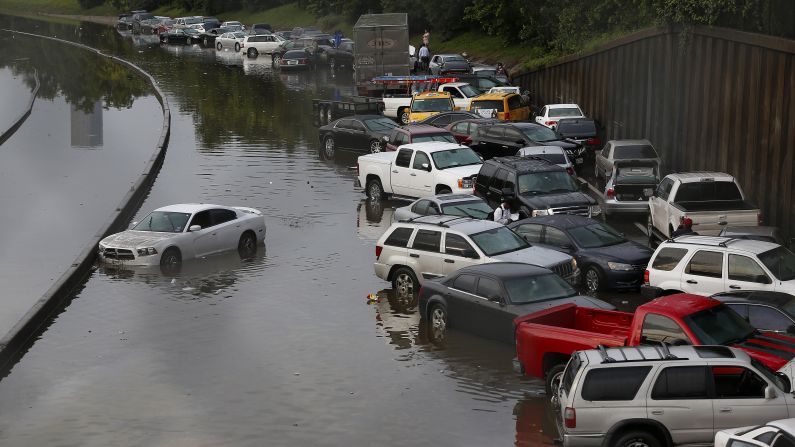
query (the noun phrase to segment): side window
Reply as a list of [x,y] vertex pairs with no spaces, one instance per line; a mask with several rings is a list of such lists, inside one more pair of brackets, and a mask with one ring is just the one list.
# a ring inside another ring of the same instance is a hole
[[[795,447],[795,440],[785,434],[782,431],[777,438],[772,443],[771,447]],[[734,447],[735,443],[732,443],[732,447]],[[738,445],[737,447],[743,447]]]
[[429,230],[418,230],[417,234],[414,239],[412,247],[417,250],[439,252],[440,250],[441,232]]
[[202,229],[207,228],[212,226],[210,214],[209,210],[196,213],[191,221],[190,226],[196,225],[200,225]]
[[453,132],[463,134],[467,134],[468,128],[468,123],[462,122],[460,123],[456,123],[451,129]]
[[730,280],[750,282],[765,284],[770,284],[771,281],[756,261],[751,258],[744,256],[732,254],[729,254],[728,261],[728,277]]
[[426,200],[420,200],[413,206],[412,211],[417,214],[422,215],[427,215],[428,213],[428,207],[430,203],[430,201]]
[[355,120],[350,120],[350,125],[352,130],[364,132],[366,130],[365,129],[364,125],[360,122]]
[[450,233],[447,233],[445,237],[445,253],[456,256],[463,256],[464,251],[470,250],[474,251],[469,243],[462,237],[458,235]]
[[400,149],[396,157],[395,162],[396,166],[408,168],[410,164],[413,151],[412,149]]
[[510,110],[514,110],[522,107],[522,103],[521,96],[517,95],[515,95],[508,98],[508,107]]
[[476,184],[480,190],[485,191],[488,187],[492,177],[496,172],[498,168],[493,165],[488,163],[484,163],[481,168],[481,169],[476,178]]
[[534,224],[524,224],[514,228],[514,231],[522,237],[528,242],[533,243],[540,243],[543,227],[542,225]]
[[665,178],[658,186],[657,191],[657,196],[661,199],[667,201],[674,184],[673,180],[669,178]]
[[545,106],[541,109],[540,116],[545,117],[547,116],[547,107]]
[[680,248],[668,247],[661,249],[655,258],[652,264],[652,268],[657,270],[668,271],[675,269],[678,264],[688,251],[686,249]]
[[506,129],[505,132],[505,140],[510,142],[513,143],[520,141],[524,141],[524,139],[521,134],[517,131],[512,129]]
[[474,135],[476,134],[479,127],[479,124],[475,123],[470,123],[468,130],[468,135]]
[[507,176],[507,171],[503,169],[499,169],[496,174],[492,179],[488,187],[495,189],[500,190],[504,187],[504,180]]
[[732,304],[727,304],[727,306],[733,310],[744,319],[748,321],[748,305],[744,304],[740,304],[734,303]]
[[211,221],[213,226],[225,223],[236,219],[238,217],[234,211],[221,209],[214,209],[210,211]]
[[651,398],[655,400],[690,399],[705,399],[708,397],[707,392],[707,369],[703,366],[685,366],[683,367],[670,367],[663,370],[658,376],[652,390]]
[[721,278],[722,276],[723,253],[719,252],[700,250],[691,258],[685,270],[685,273],[693,275],[716,278]]
[[763,399],[765,395],[764,391],[768,384],[754,372],[748,369],[741,367],[725,367],[713,366],[711,370],[714,382],[715,396],[718,399],[737,399],[752,398]]
[[503,298],[502,288],[496,280],[489,278],[484,277],[480,277],[477,286],[477,290],[476,295],[488,299],[495,297]]
[[504,129],[500,126],[491,126],[485,129],[485,135],[486,137],[499,139],[503,137],[504,133]]
[[466,292],[474,294],[475,290],[476,277],[472,275],[462,274],[457,277],[452,285],[453,288]]
[[384,245],[390,246],[401,247],[406,248],[408,244],[410,238],[413,232],[413,228],[403,227],[397,227],[392,233],[389,237],[385,240]]
[[652,366],[634,366],[632,367],[598,368],[593,369],[587,372],[583,383],[581,395],[584,400],[591,401],[626,401],[633,400],[648,374]]
[[572,245],[570,240],[566,234],[559,229],[547,226],[544,239],[544,243],[552,246],[561,248]]
[[441,214],[441,212],[438,205],[434,202],[430,202],[428,206],[428,214],[437,214],[435,215]]
[[397,143],[398,146],[409,143],[409,135],[406,134],[402,132],[398,132],[397,138],[398,144]]
[[673,320],[665,316],[654,314],[647,314],[643,323],[641,335],[641,344],[658,344],[662,342],[675,345],[688,344],[693,344],[680,326]]
[[351,129],[351,120],[347,119],[341,119],[343,120],[339,120],[335,126],[335,128],[339,129],[343,129],[346,130]]
[[759,305],[748,305],[748,320],[751,325],[752,326],[759,329],[783,332],[787,332],[789,328],[793,323],[790,319],[778,310],[767,306]]
[[430,160],[427,155],[423,152],[417,151],[415,155],[414,160],[412,167],[413,169],[422,170],[427,170],[423,167],[423,163],[429,167],[430,167]]

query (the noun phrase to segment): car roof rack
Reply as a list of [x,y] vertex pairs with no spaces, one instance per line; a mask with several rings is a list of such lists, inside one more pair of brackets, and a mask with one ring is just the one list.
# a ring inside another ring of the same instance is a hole
[[660,342],[660,350],[662,351],[664,359],[669,360],[676,360],[680,358],[671,353],[666,342]]
[[606,348],[605,346],[601,344],[597,346],[597,349],[599,353],[602,358],[602,363],[613,363],[617,361],[611,357],[607,354]]
[[702,236],[697,234],[685,234],[680,236],[674,237],[670,237],[665,241],[668,242],[686,245],[715,246],[724,248],[728,248],[727,244],[739,241],[745,240],[745,239],[736,237],[726,236],[712,236],[715,238],[722,238],[725,240],[722,240],[716,244],[705,241],[697,242],[679,241],[675,240],[679,237],[698,236]]
[[[628,346],[615,347],[616,352],[621,355],[621,358],[615,358],[610,356],[607,351],[609,348],[603,345],[598,345],[596,350],[601,358],[603,364],[608,363],[628,363],[652,361],[679,360],[688,360],[687,358],[679,357],[670,352],[667,343],[661,342],[660,345]],[[624,351],[631,349],[638,353],[640,358],[636,359],[632,359],[628,358]],[[657,353],[657,358],[650,357],[643,353],[643,348],[652,349]]]
[[467,216],[456,216],[436,223],[435,225],[442,227],[450,227],[447,225],[449,221],[450,222],[457,220],[464,219],[471,219],[471,217]]

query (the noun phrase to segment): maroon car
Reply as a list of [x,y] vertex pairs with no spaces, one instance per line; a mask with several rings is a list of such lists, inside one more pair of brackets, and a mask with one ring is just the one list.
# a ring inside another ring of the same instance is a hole
[[497,121],[493,119],[469,119],[456,122],[445,127],[452,133],[455,139],[459,144],[468,145],[472,142],[472,136],[477,134],[478,127],[479,127],[485,124],[491,124]]
[[386,151],[395,151],[402,145],[411,143],[432,142],[434,141],[456,143],[456,140],[451,132],[445,129],[427,125],[407,125],[393,129],[389,137],[384,137]]

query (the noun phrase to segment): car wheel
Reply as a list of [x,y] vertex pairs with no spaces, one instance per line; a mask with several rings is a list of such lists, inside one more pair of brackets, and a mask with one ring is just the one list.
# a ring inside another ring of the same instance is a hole
[[238,247],[238,251],[241,257],[247,258],[252,256],[256,253],[257,249],[257,243],[256,236],[249,231],[242,234],[239,240]]
[[407,108],[401,108],[398,113],[399,120],[402,125],[406,125],[409,124],[409,109]]
[[169,37],[167,36],[165,36],[163,40],[164,43],[168,44],[169,42]]
[[181,266],[182,261],[181,254],[180,250],[175,247],[170,247],[163,252],[160,261],[160,266],[162,271],[167,274],[170,274],[178,272]]
[[324,156],[328,159],[333,159],[335,155],[335,142],[333,136],[329,136],[324,139]]
[[451,188],[443,187],[438,189],[437,194],[451,194],[452,192]]
[[216,45],[217,50],[221,51],[223,47],[221,43],[219,42],[217,42]]
[[589,292],[596,292],[602,289],[604,285],[604,275],[598,267],[594,266],[589,266],[586,270],[584,274],[584,278],[583,282]]
[[395,291],[398,295],[403,297],[414,296],[418,291],[419,287],[419,283],[415,274],[409,267],[400,267],[395,271],[392,283]]
[[379,200],[384,197],[384,192],[380,180],[376,179],[371,179],[366,186],[366,190],[368,198],[375,200]]
[[256,58],[258,55],[258,51],[254,48],[250,48],[247,50],[247,54],[249,58]]
[[630,431],[618,437],[616,441],[612,445],[619,447],[662,447],[662,442],[657,437],[646,431],[639,430],[637,431]]
[[444,340],[446,335],[446,331],[448,327],[448,319],[445,307],[441,304],[434,304],[431,308],[428,315],[428,321],[430,338],[435,342],[439,342]]
[[240,52],[240,48],[241,48],[239,43],[236,42],[234,45],[234,48],[235,52]]
[[375,139],[371,141],[369,147],[369,152],[372,153],[378,153],[382,152],[382,147],[380,141],[379,141]]
[[281,55],[278,53],[274,53],[272,56],[272,61],[274,65],[279,66],[281,61]]
[[558,364],[551,368],[547,373],[545,379],[545,388],[548,399],[553,397],[557,395],[557,391],[560,385],[564,370],[565,370],[565,364]]

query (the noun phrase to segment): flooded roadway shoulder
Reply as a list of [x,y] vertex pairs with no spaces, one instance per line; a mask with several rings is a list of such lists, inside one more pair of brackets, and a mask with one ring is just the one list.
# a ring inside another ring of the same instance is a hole
[[35,86],[31,92],[30,98],[27,105],[18,118],[14,120],[8,128],[0,134],[0,146],[11,137],[22,125],[30,115],[37,95],[40,87],[40,83],[38,75],[38,71],[34,68],[33,77],[35,82]]
[[0,371],[7,372],[28,348],[38,333],[46,327],[46,323],[69,303],[75,290],[79,288],[90,272],[96,258],[97,247],[100,240],[106,236],[123,228],[135,214],[148,193],[162,166],[170,136],[171,112],[165,95],[151,75],[133,63],[113,55],[106,54],[99,50],[86,45],[58,38],[13,30],[3,29],[4,32],[50,40],[62,44],[71,45],[110,59],[131,69],[147,80],[153,89],[163,112],[163,117],[161,133],[153,153],[144,166],[144,168],[120,202],[95,235],[91,237],[75,260],[25,314],[0,340]]

